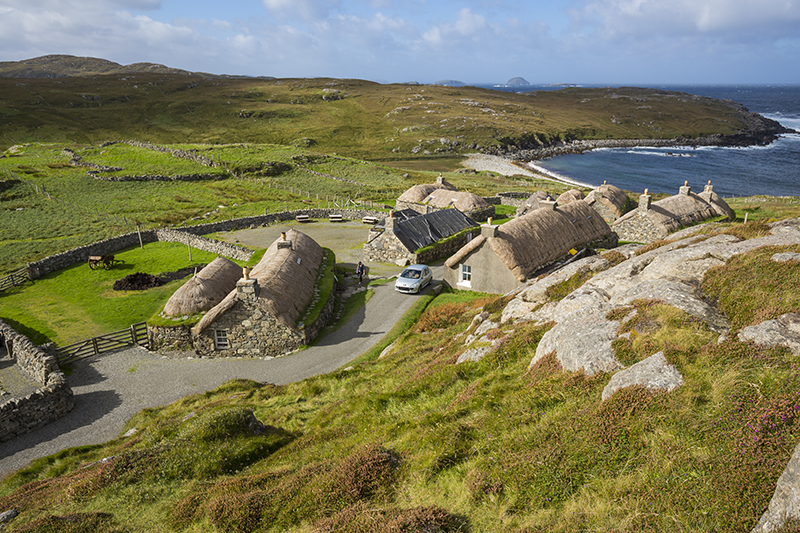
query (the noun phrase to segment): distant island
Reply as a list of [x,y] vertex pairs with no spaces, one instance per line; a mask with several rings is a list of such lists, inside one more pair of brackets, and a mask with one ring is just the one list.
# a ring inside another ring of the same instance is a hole
[[510,86],[525,85],[531,85],[525,78],[521,77],[513,77],[506,82],[506,85]]
[[457,80],[442,80],[434,82],[434,85],[448,86],[455,87],[462,87],[467,85],[467,84],[461,81]]

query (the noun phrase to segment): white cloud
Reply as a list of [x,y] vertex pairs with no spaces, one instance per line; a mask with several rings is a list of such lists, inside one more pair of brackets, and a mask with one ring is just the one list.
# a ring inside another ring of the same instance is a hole
[[796,34],[800,23],[800,0],[709,0],[705,1],[687,0],[589,0],[576,12],[578,25],[596,28],[599,34],[609,37],[631,35],[712,35],[729,36],[739,39],[744,35],[771,34],[785,32]]
[[342,0],[262,0],[263,4],[272,14],[288,20],[297,19],[308,21],[325,19],[340,6]]

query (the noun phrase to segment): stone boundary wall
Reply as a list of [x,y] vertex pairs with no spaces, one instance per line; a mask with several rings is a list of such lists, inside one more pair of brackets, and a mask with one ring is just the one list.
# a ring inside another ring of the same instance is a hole
[[63,373],[59,371],[56,358],[36,346],[28,339],[0,320],[0,335],[3,343],[11,348],[11,354],[20,370],[42,386],[39,389],[25,397],[13,398],[0,406],[0,441],[9,440],[59,418],[71,410],[74,406],[73,394]]
[[163,242],[176,242],[186,244],[193,248],[210,252],[222,256],[237,260],[248,261],[253,256],[254,251],[229,243],[204,237],[183,231],[171,229],[157,229],[156,232],[157,240]]
[[218,180],[229,179],[228,175],[223,173],[217,174],[190,174],[169,176],[167,175],[136,175],[114,176],[101,176],[100,173],[104,170],[87,170],[85,173],[95,179],[112,182],[152,181],[191,181]]
[[[334,209],[309,209],[289,211],[233,219],[191,226],[166,228],[167,230],[194,235],[201,235],[223,231],[231,231],[293,220],[298,215],[306,214],[311,218],[327,218],[332,214],[341,214],[343,219],[360,220],[367,215],[381,219],[387,216],[385,212],[370,210]],[[87,261],[88,256],[112,254],[126,248],[139,245],[138,232],[131,232],[75,248],[28,263],[27,268],[29,277],[32,281],[52,272]],[[142,243],[159,241],[158,232],[163,230],[141,230]],[[226,249],[221,247],[221,251]]]
[[[126,248],[139,245],[139,237],[137,232],[132,232],[71,249],[27,264],[27,268],[30,279],[34,280],[49,273],[86,261],[90,255],[102,255],[111,254]],[[156,232],[152,230],[145,230],[140,232],[143,244],[157,241]]]

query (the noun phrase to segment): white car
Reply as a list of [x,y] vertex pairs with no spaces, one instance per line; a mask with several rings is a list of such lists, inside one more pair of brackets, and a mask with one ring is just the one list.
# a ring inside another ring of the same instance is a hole
[[416,264],[408,267],[400,273],[395,284],[395,290],[407,293],[418,293],[432,281],[432,271],[428,266],[421,264]]

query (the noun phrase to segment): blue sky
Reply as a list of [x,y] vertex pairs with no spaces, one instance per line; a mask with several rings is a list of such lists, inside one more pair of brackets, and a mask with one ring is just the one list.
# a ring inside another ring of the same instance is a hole
[[264,76],[358,78],[386,82],[458,80],[468,83],[502,83],[518,75],[533,83],[639,84],[800,83],[800,0],[462,0],[192,0],[0,0],[0,61],[12,61],[53,54],[99,57],[120,63],[152,62],[193,71]]

